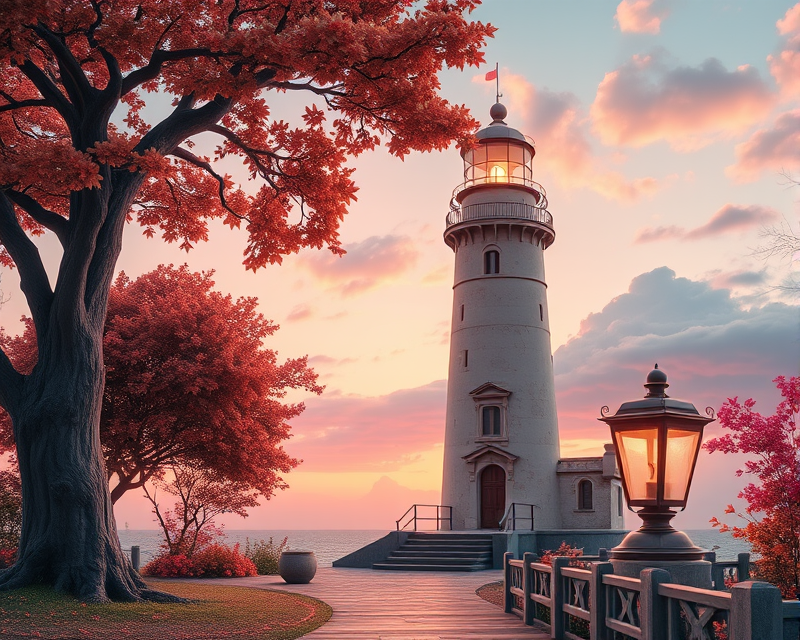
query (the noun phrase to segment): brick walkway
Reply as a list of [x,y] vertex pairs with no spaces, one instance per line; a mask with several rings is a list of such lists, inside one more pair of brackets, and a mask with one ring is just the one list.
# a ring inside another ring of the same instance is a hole
[[286,585],[279,576],[261,576],[257,578],[231,579],[215,582],[261,588],[284,590],[303,594],[323,600],[333,608],[333,616],[329,622],[306,636],[311,640],[460,640],[464,639],[513,640],[545,640],[549,635],[526,626],[515,616],[506,614],[499,608],[478,597],[474,591],[481,585],[502,579],[502,572],[497,570],[468,573],[381,571],[368,569],[320,568],[309,585]]

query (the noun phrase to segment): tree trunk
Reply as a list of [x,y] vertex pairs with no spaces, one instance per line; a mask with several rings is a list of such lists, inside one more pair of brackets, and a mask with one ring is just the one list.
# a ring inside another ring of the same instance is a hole
[[11,412],[22,482],[23,508],[22,532],[17,563],[0,574],[0,589],[12,589],[43,582],[88,602],[155,600],[164,601],[178,599],[148,589],[122,550],[118,538],[99,437],[99,421],[104,380],[102,353],[102,330],[89,330],[84,326],[71,334],[57,330],[49,332],[52,339],[41,340],[38,364],[26,379],[15,411]]

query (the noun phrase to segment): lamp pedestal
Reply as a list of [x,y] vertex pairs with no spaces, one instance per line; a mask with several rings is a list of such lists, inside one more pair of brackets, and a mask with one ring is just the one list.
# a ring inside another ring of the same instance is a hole
[[659,568],[668,571],[676,584],[710,589],[712,584],[711,579],[711,563],[703,560],[704,550],[696,546],[686,534],[673,528],[669,522],[676,514],[672,510],[655,507],[645,507],[637,513],[642,518],[643,524],[639,529],[628,534],[619,545],[609,552],[609,557],[616,575],[638,578],[641,571],[647,568]]

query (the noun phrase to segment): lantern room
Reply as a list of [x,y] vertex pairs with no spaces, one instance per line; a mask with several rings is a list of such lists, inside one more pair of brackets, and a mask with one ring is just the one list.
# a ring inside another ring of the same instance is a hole
[[471,189],[489,186],[508,186],[519,187],[536,195],[537,204],[546,204],[542,187],[533,180],[533,159],[536,152],[532,141],[517,130],[508,126],[503,120],[508,113],[504,105],[497,103],[491,107],[490,115],[493,119],[490,125],[476,132],[478,143],[472,148],[462,151],[462,156],[464,163],[464,182],[456,196],[459,202]]

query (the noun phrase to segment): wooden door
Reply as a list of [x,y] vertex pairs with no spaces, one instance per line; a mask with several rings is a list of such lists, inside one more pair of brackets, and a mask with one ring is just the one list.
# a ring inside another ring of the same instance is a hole
[[480,528],[498,529],[500,521],[504,514],[506,495],[506,476],[504,471],[499,465],[489,465],[483,471],[480,478],[481,490],[481,519]]

